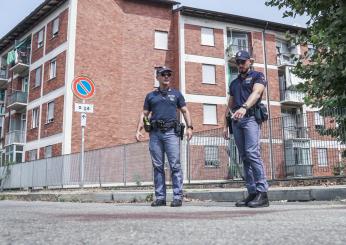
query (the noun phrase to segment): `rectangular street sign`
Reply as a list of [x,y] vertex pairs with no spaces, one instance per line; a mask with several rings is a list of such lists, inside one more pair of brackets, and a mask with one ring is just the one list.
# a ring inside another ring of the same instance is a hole
[[89,113],[93,113],[93,104],[85,104],[75,103],[75,112]]

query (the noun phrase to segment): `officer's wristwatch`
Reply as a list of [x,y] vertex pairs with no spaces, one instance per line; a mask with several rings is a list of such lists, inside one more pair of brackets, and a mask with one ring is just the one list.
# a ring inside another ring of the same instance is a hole
[[194,129],[192,125],[190,125],[186,127],[189,128],[193,130]]
[[241,107],[247,110],[248,110],[248,106],[245,102]]

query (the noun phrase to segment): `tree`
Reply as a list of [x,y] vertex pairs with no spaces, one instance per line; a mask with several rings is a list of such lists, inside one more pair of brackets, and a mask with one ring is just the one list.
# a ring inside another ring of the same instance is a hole
[[342,142],[346,143],[346,40],[346,4],[344,0],[267,0],[266,6],[275,6],[281,9],[285,9],[282,17],[295,17],[298,15],[306,15],[310,18],[307,23],[307,28],[305,32],[301,32],[296,36],[290,36],[290,39],[296,44],[311,45],[315,48],[313,54],[306,52],[297,59],[297,64],[293,72],[298,76],[308,82],[297,87],[306,94],[305,100],[306,104],[314,107],[321,108],[321,113],[326,116],[334,116],[338,126],[334,128],[321,130],[321,134],[335,136]]

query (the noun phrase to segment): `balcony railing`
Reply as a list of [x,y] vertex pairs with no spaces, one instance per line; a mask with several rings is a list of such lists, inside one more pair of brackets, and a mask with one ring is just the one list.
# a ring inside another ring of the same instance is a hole
[[13,61],[10,65],[11,65],[10,70],[14,72],[12,73],[19,74],[23,74],[28,72],[29,68],[29,62],[30,52],[28,51],[20,51],[18,50],[14,52],[15,56],[15,57]]
[[21,108],[26,106],[27,104],[27,92],[19,91],[15,91],[9,96],[8,103],[8,108],[10,108],[16,110],[20,109]]
[[292,53],[280,53],[282,54],[277,54],[277,65],[280,66],[289,65],[287,66],[292,66],[296,65],[296,60],[299,56],[299,55]]
[[286,166],[286,176],[289,177],[305,177],[312,176],[313,174],[312,170],[313,166],[314,165],[294,165],[290,166]]
[[280,97],[281,103],[302,104],[304,103],[304,98],[305,94],[303,92],[290,90],[286,89],[288,90],[281,90],[280,93]]
[[13,130],[15,131],[8,132],[5,137],[5,145],[18,144],[25,144],[25,131],[21,130]]

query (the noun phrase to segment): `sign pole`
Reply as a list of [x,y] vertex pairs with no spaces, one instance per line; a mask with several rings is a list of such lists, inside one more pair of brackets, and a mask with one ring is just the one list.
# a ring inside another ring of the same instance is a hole
[[75,103],[75,112],[81,112],[81,136],[80,167],[79,171],[80,175],[80,187],[83,188],[84,186],[84,176],[85,164],[84,160],[85,156],[85,129],[86,125],[87,113],[93,113],[93,104],[85,104],[85,100],[91,98],[95,93],[95,86],[92,80],[86,77],[81,76],[74,79],[72,83],[72,90],[75,96],[82,100],[84,104]]

